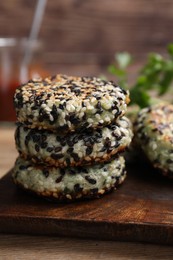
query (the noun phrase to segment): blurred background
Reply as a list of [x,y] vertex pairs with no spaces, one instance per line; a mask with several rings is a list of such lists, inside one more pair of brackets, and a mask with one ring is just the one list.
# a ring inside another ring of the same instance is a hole
[[[29,70],[28,77],[40,75],[44,76],[57,73],[64,73],[70,75],[93,75],[98,76],[102,74],[112,77],[107,71],[108,65],[114,61],[114,56],[116,52],[127,51],[134,55],[136,63],[131,68],[130,72],[132,76],[136,73],[136,69],[145,59],[148,52],[158,52],[164,55],[168,43],[173,42],[172,26],[173,20],[173,1],[169,0],[152,0],[148,1],[144,0],[86,0],[47,0],[44,14],[39,32],[39,42],[33,44],[32,49],[32,58],[28,64]],[[0,37],[11,38],[12,42],[6,42],[7,46],[4,48],[3,44],[0,40],[0,57],[1,61],[0,78],[0,121],[13,120],[14,116],[10,116],[12,112],[7,108],[10,112],[4,112],[4,107],[7,99],[10,104],[15,87],[19,84],[19,68],[27,45],[25,40],[20,39],[29,37],[37,2],[36,0],[8,0],[0,2]],[[8,71],[9,59],[12,59],[11,72]],[[5,80],[3,74],[10,80]],[[9,88],[12,92],[3,90]]]

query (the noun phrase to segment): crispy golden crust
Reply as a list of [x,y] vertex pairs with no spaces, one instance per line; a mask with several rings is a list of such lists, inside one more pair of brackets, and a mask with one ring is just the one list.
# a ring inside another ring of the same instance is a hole
[[90,128],[95,129],[109,124],[125,113],[129,99],[129,92],[122,89],[112,82],[107,82],[97,78],[87,77],[70,77],[62,75],[54,76],[56,77],[30,81],[16,90],[14,97],[14,103],[18,121],[26,125],[31,128],[48,129],[54,131],[67,132],[76,131],[76,129],[83,129]]
[[71,162],[68,166],[66,161],[59,161],[55,160],[50,157],[47,157],[46,161],[43,161],[45,162],[39,160],[38,157],[34,156],[35,157],[29,156],[27,155],[21,152],[20,151],[20,156],[26,160],[30,160],[34,163],[36,164],[40,164],[49,166],[53,166],[61,168],[68,167],[87,166],[93,165],[96,164],[102,164],[110,161],[114,159],[119,154],[125,151],[126,147],[127,146],[121,146],[116,149],[117,150],[112,151],[108,154],[105,153],[102,157],[97,157],[93,158],[89,156],[87,156],[81,160]]
[[55,202],[66,203],[83,200],[92,199],[98,199],[102,197],[104,195],[111,192],[117,188],[124,180],[126,176],[124,176],[124,178],[122,182],[121,183],[117,183],[113,186],[109,188],[102,189],[101,191],[97,192],[89,192],[85,193],[81,192],[71,194],[70,197],[66,197],[66,195],[61,194],[60,193],[58,197],[55,197],[55,195],[53,192],[48,194],[43,192],[43,193],[32,191],[34,190],[27,189],[15,180],[13,180],[16,185],[21,189],[29,193],[40,197],[41,198],[47,199]]

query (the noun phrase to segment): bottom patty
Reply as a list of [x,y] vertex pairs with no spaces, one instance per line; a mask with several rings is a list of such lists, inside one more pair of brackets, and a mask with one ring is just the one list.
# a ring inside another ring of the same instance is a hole
[[41,196],[50,198],[54,198],[60,201],[66,201],[84,198],[95,198],[99,197],[106,192],[110,191],[116,186],[122,183],[126,177],[125,164],[124,158],[121,156],[108,163],[104,164],[100,164],[92,166],[71,168],[66,168],[62,169],[53,167],[44,167],[35,165],[31,162],[18,157],[15,164],[13,172],[13,178],[15,183],[26,190],[31,191]]

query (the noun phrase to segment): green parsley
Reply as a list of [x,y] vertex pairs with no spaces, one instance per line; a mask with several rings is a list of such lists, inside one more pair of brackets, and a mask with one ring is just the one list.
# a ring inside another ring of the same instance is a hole
[[148,55],[147,60],[143,67],[140,70],[134,84],[131,87],[128,82],[128,67],[132,64],[133,60],[131,55],[127,52],[117,53],[115,56],[115,64],[113,64],[108,67],[108,71],[112,74],[116,76],[119,85],[126,89],[130,89],[131,104],[133,105],[135,104],[142,108],[150,105],[154,102],[151,93],[151,92],[155,92],[157,98],[159,98],[169,91],[173,81],[173,43],[167,46],[168,57],[166,58],[161,55],[157,53],[152,53]]

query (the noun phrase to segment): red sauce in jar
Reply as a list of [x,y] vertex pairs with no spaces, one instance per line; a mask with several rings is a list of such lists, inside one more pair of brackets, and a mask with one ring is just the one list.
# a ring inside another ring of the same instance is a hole
[[[17,79],[16,74],[17,76],[19,72],[17,71],[13,71],[15,76],[13,76],[13,81],[8,82],[8,84],[5,88],[2,86],[1,79],[0,82],[0,121],[7,121],[12,122],[16,121],[16,115],[13,102],[14,92],[15,94],[15,89],[21,84]],[[44,78],[45,77],[49,75],[49,73],[38,65],[31,65],[33,66],[29,67],[29,79],[32,78],[37,72],[37,75],[39,75]]]
[[15,121],[16,119],[15,111],[14,109],[13,102],[13,98],[16,87],[20,86],[19,85],[19,83],[15,81],[9,83],[8,88],[4,89],[0,84],[0,121]]

